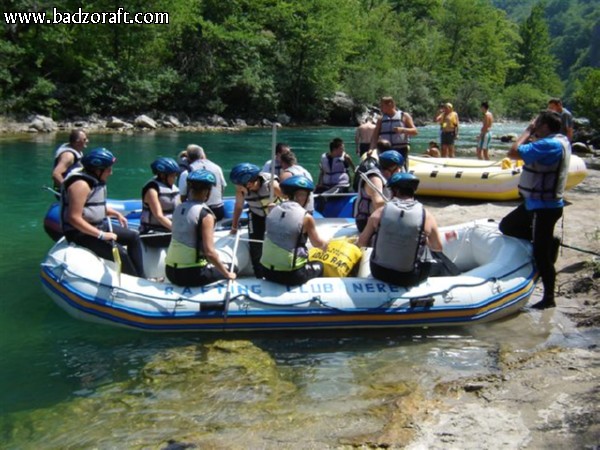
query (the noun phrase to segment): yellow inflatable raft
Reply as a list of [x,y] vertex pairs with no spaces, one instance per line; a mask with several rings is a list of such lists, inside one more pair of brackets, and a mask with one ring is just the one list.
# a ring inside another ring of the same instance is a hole
[[[420,182],[417,194],[425,196],[434,196],[479,199],[498,201],[519,199],[518,184],[522,169],[522,161],[517,161],[506,159],[499,161],[485,161],[463,158],[434,158],[415,156],[410,155],[409,160],[409,170],[420,178]],[[576,155],[571,155],[569,172],[566,189],[570,189],[583,181],[587,174],[585,162]]]

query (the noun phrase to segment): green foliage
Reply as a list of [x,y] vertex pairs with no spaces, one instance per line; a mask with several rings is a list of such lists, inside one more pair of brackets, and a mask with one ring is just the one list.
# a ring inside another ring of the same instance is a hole
[[577,103],[579,113],[590,119],[592,126],[596,127],[600,127],[600,69],[596,68],[595,69],[589,68],[581,73],[582,81],[578,82],[574,97]]
[[522,120],[529,120],[537,114],[546,103],[548,98],[546,93],[536,87],[526,83],[522,83],[507,87],[504,91],[503,96],[504,105],[506,113],[510,117]]
[[[545,105],[548,96],[566,96],[556,70],[568,83],[566,97],[584,99],[579,90],[588,89],[587,72],[599,50],[593,33],[599,34],[600,6],[589,0],[549,0],[546,6],[527,0],[415,0],[407,3],[394,0],[198,0],[124,0],[117,5],[113,0],[58,0],[52,5],[61,11],[115,12],[119,6],[130,13],[168,11],[169,25],[63,24],[59,25],[3,24],[0,28],[0,111],[6,113],[40,112],[60,116],[96,113],[107,114],[132,114],[154,110],[179,111],[194,115],[218,113],[232,117],[270,117],[284,111],[297,120],[323,119],[327,113],[324,99],[341,89],[359,102],[375,104],[382,95],[392,95],[402,109],[409,110],[416,118],[432,118],[439,100],[451,100],[462,117],[479,117],[479,102],[491,99],[494,112],[525,118]],[[39,9],[48,5],[22,0],[14,0],[4,9],[9,12]],[[590,115],[595,111],[586,105],[580,109]]]

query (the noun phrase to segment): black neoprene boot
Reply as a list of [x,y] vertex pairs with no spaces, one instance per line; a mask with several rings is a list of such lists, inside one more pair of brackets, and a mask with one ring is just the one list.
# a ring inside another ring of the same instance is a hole
[[556,305],[555,301],[554,296],[546,296],[545,294],[541,301],[537,302],[529,308],[542,310],[545,309],[555,307]]

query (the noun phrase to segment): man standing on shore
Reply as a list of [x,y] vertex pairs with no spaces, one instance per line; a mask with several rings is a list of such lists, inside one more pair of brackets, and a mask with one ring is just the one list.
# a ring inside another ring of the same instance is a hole
[[573,117],[570,111],[563,107],[561,99],[555,98],[548,101],[548,109],[556,112],[560,115],[561,121],[561,128],[560,133],[566,136],[569,140],[569,142],[572,142],[573,134]]
[[453,158],[455,157],[455,141],[458,137],[459,125],[459,121],[458,114],[453,109],[453,105],[450,103],[445,103],[441,105],[439,113],[435,119],[436,122],[440,123],[441,131],[441,149],[442,157],[444,158],[448,157]]
[[489,105],[487,101],[481,102],[481,110],[483,114],[482,123],[482,127],[480,132],[478,145],[477,150],[477,156],[479,160],[489,160],[489,148],[491,140],[491,129],[493,122],[493,116],[489,109]]
[[[542,300],[531,307],[537,309],[555,307],[554,293],[556,273],[554,265],[561,240],[554,237],[554,226],[562,215],[564,205],[563,194],[567,178],[571,151],[571,147],[567,137],[559,133],[561,126],[561,119],[558,113],[547,110],[541,112],[517,140],[507,154],[508,158],[517,159],[521,158],[525,162],[519,183],[519,191],[525,202],[504,217],[499,226],[500,231],[507,235],[531,241],[533,245],[533,254],[536,265],[543,282],[544,292]],[[531,138],[536,139],[530,143]]]
[[356,154],[361,157],[371,148],[371,144],[372,138],[375,128],[375,122],[376,120],[372,117],[368,117],[356,128],[355,137],[356,150]]
[[412,117],[409,113],[397,109],[395,102],[392,97],[382,97],[380,101],[380,107],[382,112],[382,116],[377,122],[371,142],[371,148],[377,148],[377,142],[381,139],[388,140],[391,144],[391,149],[398,151],[403,156],[405,170],[408,170],[408,158],[410,138],[417,135],[418,131],[414,124]]

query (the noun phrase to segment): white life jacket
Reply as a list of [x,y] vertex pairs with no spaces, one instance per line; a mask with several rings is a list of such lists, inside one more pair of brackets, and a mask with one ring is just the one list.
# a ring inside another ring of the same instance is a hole
[[148,204],[143,200],[148,190],[152,188],[158,191],[158,199],[164,215],[170,218],[178,203],[179,193],[178,187],[174,185],[170,187],[160,181],[155,177],[147,182],[142,189],[142,212],[140,218],[140,232],[143,233],[151,229],[157,230],[168,231],[158,220],[153,214]]
[[402,200],[395,198],[385,204],[377,233],[371,257],[373,262],[382,267],[404,273],[409,273],[417,271],[424,256],[426,245],[426,237],[424,232],[425,210],[422,204],[415,200]]
[[332,188],[338,186],[343,186],[345,187],[350,185],[350,179],[347,165],[346,164],[342,157],[331,157],[328,153],[324,153],[321,157],[321,162],[320,166],[323,171],[322,184],[328,188]]
[[283,271],[290,271],[299,269],[307,263],[306,235],[303,231],[303,222],[307,211],[300,205],[293,201],[286,201],[273,208],[266,218],[266,231],[262,254],[260,262],[263,266],[272,270]]

